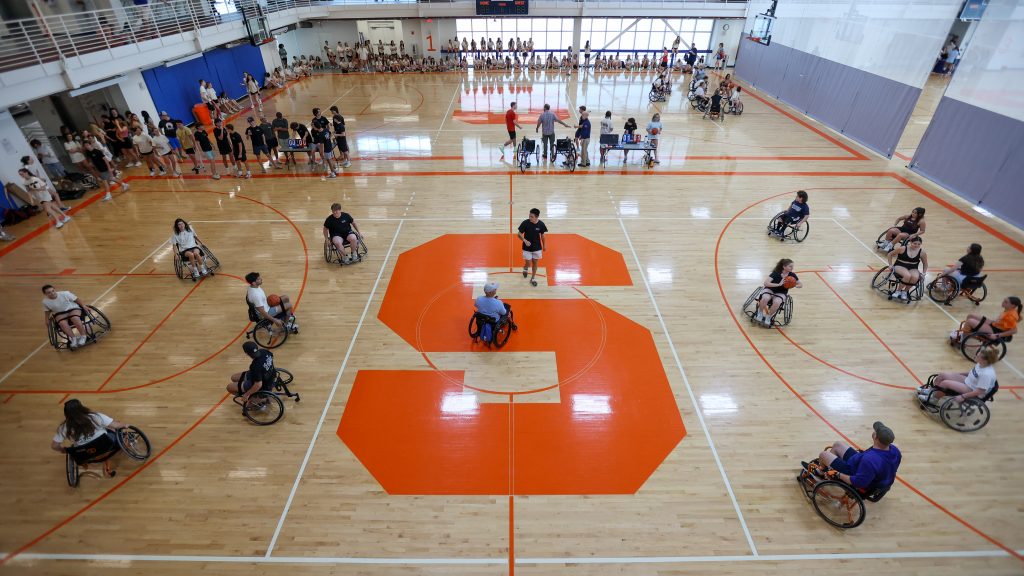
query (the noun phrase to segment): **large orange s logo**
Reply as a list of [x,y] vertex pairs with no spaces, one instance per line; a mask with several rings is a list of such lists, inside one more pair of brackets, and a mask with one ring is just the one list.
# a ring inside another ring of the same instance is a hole
[[[422,370],[363,370],[358,373],[337,433],[389,494],[634,494],[686,433],[651,333],[645,328],[590,298],[509,300],[520,329],[497,355],[513,352],[555,352],[558,381],[528,394],[557,389],[559,402],[523,402],[522,393],[465,387],[462,371]],[[512,248],[508,234],[442,236],[400,255],[378,317],[422,355],[433,368],[430,353],[489,351],[467,337],[467,322],[472,313],[472,286],[462,276],[509,266]],[[545,256],[549,285],[596,286],[627,286],[632,284],[621,254],[577,235],[550,235],[553,250]],[[496,398],[494,403],[480,402],[480,398]]]

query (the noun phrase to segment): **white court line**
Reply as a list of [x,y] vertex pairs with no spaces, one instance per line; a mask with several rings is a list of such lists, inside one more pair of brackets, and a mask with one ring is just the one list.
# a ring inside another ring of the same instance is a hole
[[431,142],[432,145],[435,144],[441,133],[443,129],[447,119],[452,111],[456,97],[460,94],[462,86],[462,82],[459,82],[456,86],[449,106],[443,118],[440,126]]
[[[104,562],[174,562],[197,563],[330,565],[500,565],[509,563],[507,558],[458,558],[444,557],[422,558],[280,556],[276,557],[243,556],[93,554],[24,553],[11,560],[12,563],[46,560]],[[516,565],[567,564],[635,564],[658,563],[664,564],[806,561],[899,559],[988,558],[1009,557],[1009,553],[1002,550],[979,550],[945,551],[932,551],[795,554],[696,556],[583,557],[525,557],[516,559]],[[1024,549],[1016,552],[1024,554]]]
[[[170,240],[162,242],[162,243],[133,267],[123,276],[98,296],[93,299],[93,303],[97,303],[122,282],[131,274],[143,264],[147,262],[157,252],[163,248]],[[30,353],[0,378],[0,385],[4,382],[38,352],[50,343],[48,339]]]
[[373,299],[393,250],[402,227],[402,221],[397,228],[361,315],[324,407],[310,442],[271,540],[264,556],[265,560],[270,558],[297,491],[313,450],[331,406],[342,376],[345,370]]
[[[888,261],[881,257],[876,250],[872,249],[834,218],[830,218],[834,223],[860,244],[874,256],[888,267]],[[955,323],[959,325],[959,320],[949,313],[946,307],[934,301],[926,294],[922,294],[922,301],[926,300],[938,309]],[[1020,378],[1024,379],[1024,373],[1007,360],[1005,359],[1000,362],[1005,365]]]
[[728,477],[720,459],[685,371],[676,350],[668,329],[647,278],[642,264],[634,247],[623,220],[619,218],[619,222],[639,271],[656,314],[679,372],[681,376],[713,457],[720,473],[747,542],[754,557],[758,557],[758,552],[739,506]]

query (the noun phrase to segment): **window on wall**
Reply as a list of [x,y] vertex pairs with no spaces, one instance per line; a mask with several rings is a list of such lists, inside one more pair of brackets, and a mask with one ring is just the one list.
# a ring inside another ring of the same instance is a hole
[[709,50],[713,23],[713,19],[675,18],[583,18],[581,24],[581,43],[585,44],[590,39],[592,50],[608,50],[624,52],[642,50],[659,50],[663,48],[670,48],[677,35],[681,38],[680,51],[685,51],[691,45],[695,45],[698,50]]
[[573,22],[571,18],[456,18],[456,34],[460,42],[464,37],[469,41],[475,40],[479,43],[481,37],[496,40],[501,37],[505,48],[510,39],[514,41],[516,37],[525,42],[532,37],[536,50],[565,50],[572,42],[572,30]]

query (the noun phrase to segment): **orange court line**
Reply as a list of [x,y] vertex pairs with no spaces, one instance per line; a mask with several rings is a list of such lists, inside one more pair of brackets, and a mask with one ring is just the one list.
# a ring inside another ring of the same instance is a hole
[[[719,254],[722,241],[730,227],[742,214],[753,207],[766,201],[790,194],[793,192],[785,192],[761,199],[748,205],[735,214],[724,226],[718,236],[715,247],[714,258],[714,264],[715,274],[720,296],[726,308],[738,330],[760,359],[784,386],[792,394],[814,415],[850,445],[859,449],[859,445],[841,431],[827,418],[823,415],[781,375],[775,367],[765,356],[742,327],[725,294],[719,267]],[[1013,549],[985,533],[926,495],[901,477],[897,476],[897,480],[912,491],[962,525],[1019,560],[1024,561],[1024,556]]]
[[898,152],[894,152],[894,156],[895,156],[905,161],[910,161],[913,159],[910,157],[905,155]]
[[776,328],[788,342],[806,355],[832,369],[857,379],[870,383],[886,387],[897,389],[914,390],[914,386],[905,386],[887,383],[864,377],[844,369],[829,362],[813,354],[795,341],[780,327]]
[[909,367],[870,326],[854,309],[846,300],[842,298],[836,290],[824,279],[820,273],[814,273],[847,309],[859,320],[862,324],[914,379],[918,384],[923,385],[923,383]]
[[2,566],[17,556],[23,553],[77,518],[98,504],[144,471],[168,452],[209,417],[230,395],[226,394],[187,429],[177,437],[165,448],[142,464],[141,466],[119,482],[78,510],[17,549],[0,559],[0,566]]

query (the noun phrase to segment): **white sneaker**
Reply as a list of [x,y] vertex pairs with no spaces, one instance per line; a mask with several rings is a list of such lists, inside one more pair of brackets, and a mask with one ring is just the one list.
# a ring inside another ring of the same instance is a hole
[[107,201],[112,200],[112,196],[111,193],[108,192],[102,199],[102,201]]
[[62,222],[66,224],[67,223],[71,221],[71,217],[72,216],[64,215]]
[[886,242],[882,249],[885,252],[890,252],[893,248],[893,244],[890,242]]
[[175,171],[174,174],[174,176],[178,177],[182,176],[181,172],[179,171]]
[[87,337],[85,336],[78,336],[77,339],[77,345],[80,347],[86,344],[87,342]]
[[215,180],[218,180],[222,177],[218,174],[215,174],[211,177]]
[[123,192],[127,192],[130,188],[130,184],[126,182],[122,183],[122,190]]
[[334,172],[330,172],[328,176],[327,177],[328,179],[332,179],[336,178],[336,174]]
[[346,168],[351,166],[351,162],[348,160],[347,160],[341,165]]
[[154,170],[150,170],[149,175],[152,177],[156,175]]
[[245,175],[246,180],[247,179],[251,179],[252,176],[250,171],[247,171]]
[[65,221],[59,221],[55,224],[55,228],[59,229],[63,227],[65,225],[64,222]]
[[167,172],[163,170],[162,169],[159,173],[160,176],[166,176],[167,174]]

